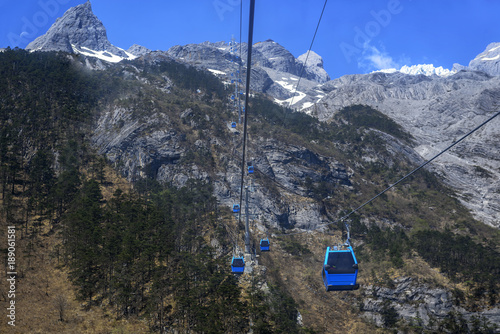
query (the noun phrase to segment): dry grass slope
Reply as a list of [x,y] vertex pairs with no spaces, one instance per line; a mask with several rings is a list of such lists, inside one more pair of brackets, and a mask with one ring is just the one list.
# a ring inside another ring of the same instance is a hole
[[[0,333],[79,333],[145,333],[149,330],[147,324],[136,319],[122,320],[115,320],[112,310],[97,307],[93,307],[89,310],[83,308],[76,299],[74,287],[68,279],[68,269],[62,266],[58,254],[61,247],[57,229],[51,229],[49,222],[42,222],[39,232],[35,238],[27,237],[25,231],[21,228],[16,229],[16,259],[18,276],[16,282],[16,316],[15,327],[8,325],[5,314],[9,300],[7,294],[8,288],[6,279],[0,280],[0,307],[3,311],[0,327]],[[109,199],[117,188],[127,191],[131,189],[130,184],[114,172],[111,168],[106,167],[106,181],[103,186],[103,196]],[[0,223],[3,237],[9,223],[2,213]],[[5,236],[0,241],[0,248],[5,250],[7,240]],[[2,256],[2,268],[6,268],[5,262],[6,257]]]

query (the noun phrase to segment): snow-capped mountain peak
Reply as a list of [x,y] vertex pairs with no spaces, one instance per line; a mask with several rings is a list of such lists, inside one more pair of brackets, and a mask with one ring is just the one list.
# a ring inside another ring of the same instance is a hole
[[500,43],[492,43],[488,45],[485,51],[480,54],[468,64],[470,69],[482,71],[491,75],[496,76],[500,75]]
[[[107,37],[106,29],[100,20],[93,14],[90,0],[85,3],[71,8],[60,18],[59,17],[46,33],[27,45],[26,49],[34,51],[65,51],[63,52],[82,54],[91,57],[95,57],[110,62],[118,62],[124,59],[132,60],[138,56],[132,52],[128,52],[110,43]],[[139,49],[136,46],[132,51]],[[139,51],[145,52],[143,49]]]
[[400,72],[406,74],[417,75],[422,74],[428,76],[436,75],[438,76],[445,77],[454,74],[454,72],[448,69],[444,69],[442,66],[436,67],[432,64],[421,64],[409,66],[405,65],[401,67]]
[[405,65],[398,70],[394,68],[388,69],[383,69],[374,72],[392,73],[399,72],[404,74],[415,75],[420,75],[431,76],[436,75],[442,77],[449,76],[457,72],[454,70],[444,69],[442,66],[436,67],[432,64],[420,64],[414,65],[409,66]]
[[445,69],[441,66],[435,68],[433,64],[424,64],[408,66],[404,65],[398,70],[394,68],[375,71],[375,72],[392,73],[398,72],[413,75],[422,75],[431,76],[436,75],[442,77],[446,77],[454,74],[462,70],[482,71],[492,76],[500,76],[500,42],[491,43],[485,48],[487,49],[471,60],[468,67],[458,64],[454,64],[452,70]]

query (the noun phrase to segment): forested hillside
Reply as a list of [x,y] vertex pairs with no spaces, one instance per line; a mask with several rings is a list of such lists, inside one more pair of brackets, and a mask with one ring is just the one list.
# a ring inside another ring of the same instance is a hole
[[[219,208],[209,185],[194,180],[181,189],[165,187],[150,179],[135,183],[136,191],[118,188],[106,175],[105,159],[95,154],[88,141],[88,133],[98,106],[113,98],[122,88],[122,83],[103,72],[89,72],[65,56],[51,53],[29,53],[23,50],[10,50],[0,54],[1,98],[1,176],[2,226],[15,225],[18,230],[19,281],[31,281],[29,277],[37,272],[36,263],[26,262],[27,257],[43,258],[48,255],[66,277],[72,284],[84,311],[99,306],[106,314],[119,320],[137,316],[145,320],[150,331],[159,332],[161,327],[189,328],[197,332],[244,332],[251,328],[293,333],[301,331],[295,320],[297,311],[292,300],[281,287],[271,285],[268,295],[263,296],[261,291],[250,288],[243,291],[227,265],[232,249],[227,246],[229,237],[221,221],[230,219],[228,208]],[[90,330],[74,319],[65,295],[59,297],[59,313],[43,324],[29,324],[27,309],[31,302],[25,286],[19,282],[18,313],[18,328],[44,329],[48,331],[77,330],[82,332]],[[212,240],[218,240],[223,248],[214,249]],[[54,244],[54,248],[45,250],[43,244]],[[50,305],[55,295],[42,302]],[[106,197],[102,191],[113,192]]]

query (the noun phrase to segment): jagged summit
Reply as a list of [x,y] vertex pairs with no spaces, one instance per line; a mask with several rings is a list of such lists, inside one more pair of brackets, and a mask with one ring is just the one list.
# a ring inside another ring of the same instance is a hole
[[62,51],[70,53],[79,53],[90,56],[113,62],[119,61],[123,59],[133,59],[135,56],[111,44],[108,40],[106,30],[102,22],[93,14],[90,0],[85,3],[74,7],[66,11],[62,17],[58,18],[45,34],[37,38],[26,47],[27,50],[40,51]]
[[455,65],[451,71],[442,67],[443,66],[436,67],[432,64],[419,64],[417,65],[412,65],[410,66],[404,65],[398,70],[394,68],[375,71],[373,73],[377,72],[388,73],[394,73],[399,72],[404,74],[415,75],[435,76],[434,75],[441,77],[446,77],[454,74],[458,71]]
[[268,67],[278,71],[283,72],[294,74],[298,74],[298,70],[296,61],[294,56],[285,48],[271,39],[265,41],[256,43],[253,47],[255,51],[260,53],[263,57],[259,57],[261,61],[261,66]]
[[451,71],[442,67],[443,66],[436,67],[432,64],[421,64],[409,66],[405,65],[401,67],[400,72],[405,74],[418,75],[422,74],[428,76],[436,75],[441,77],[445,77],[451,75],[455,73],[453,70]]
[[[307,52],[296,59],[287,49],[278,43],[271,39],[265,41],[256,43],[253,48],[257,53],[256,57],[259,61],[259,65],[278,71],[291,74],[298,76],[301,74],[302,66],[306,58]],[[303,74],[304,78],[321,83],[323,83],[331,79],[323,67],[323,59],[317,54],[311,51]]]
[[[306,70],[309,74],[309,78],[312,80],[323,83],[329,81],[330,77],[326,71],[323,66],[323,58],[312,50],[311,51],[304,53],[296,59],[301,63],[305,63],[307,58],[307,63],[305,64]],[[315,75],[315,77],[312,76]]]

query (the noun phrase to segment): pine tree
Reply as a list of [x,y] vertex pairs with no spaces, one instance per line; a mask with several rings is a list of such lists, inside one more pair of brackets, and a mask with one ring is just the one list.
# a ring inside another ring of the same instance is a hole
[[98,183],[94,179],[84,183],[79,195],[73,203],[71,211],[65,219],[65,241],[67,252],[71,259],[71,271],[70,276],[79,291],[79,298],[87,301],[90,305],[93,297],[103,284],[104,274],[102,270],[102,258],[103,232],[102,225],[104,217],[104,212],[102,206],[102,194]]

